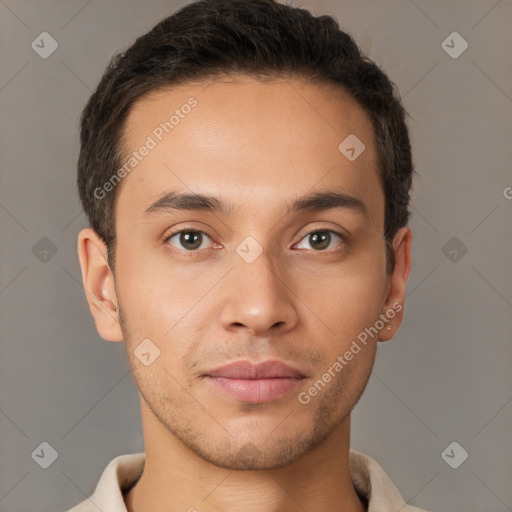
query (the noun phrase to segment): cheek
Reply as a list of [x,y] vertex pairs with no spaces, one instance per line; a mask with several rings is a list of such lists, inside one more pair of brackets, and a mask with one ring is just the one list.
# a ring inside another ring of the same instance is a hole
[[380,312],[382,291],[385,285],[385,274],[377,269],[366,268],[364,272],[354,270],[350,271],[340,267],[328,275],[316,276],[303,280],[300,284],[297,295],[306,306],[321,320],[334,336],[341,334],[353,334],[354,329],[366,327],[369,323],[373,323]]
[[347,308],[366,306],[372,312],[372,303],[379,300],[386,281],[386,261],[385,244],[383,240],[374,234],[359,233],[356,239],[350,241],[343,252],[337,257],[298,260],[290,277],[294,276],[297,293],[328,308],[332,307],[337,308],[338,314]]
[[149,260],[141,258],[137,259],[129,257],[119,261],[117,288],[129,328],[135,330],[139,335],[146,336],[153,335],[163,339],[168,331],[191,309],[197,300],[196,296],[199,291],[196,286],[187,286],[187,280],[177,274],[175,270],[172,274],[158,259]]
[[[375,356],[377,336],[374,330],[370,329],[378,319],[381,312],[381,291],[385,282],[379,268],[375,267],[373,272],[340,272],[314,281],[316,285],[303,286],[301,298],[306,305],[304,309],[306,315],[311,317],[311,324],[317,326],[317,342],[323,353],[323,367],[318,371],[322,374],[330,369],[335,375],[333,388],[340,386],[355,396],[366,383],[372,368]],[[339,364],[334,369],[337,360]]]

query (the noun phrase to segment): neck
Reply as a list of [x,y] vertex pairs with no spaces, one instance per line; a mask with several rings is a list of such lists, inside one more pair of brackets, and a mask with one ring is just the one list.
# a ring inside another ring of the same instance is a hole
[[203,510],[214,512],[233,512],[241,510],[248,512],[290,512],[300,510],[333,510],[347,512],[365,512],[366,508],[355,491],[350,474],[349,454],[350,438],[350,416],[346,417],[320,445],[306,453],[298,460],[284,467],[270,470],[231,470],[219,467],[205,460],[192,451],[158,422],[150,420],[151,413],[142,404],[142,414],[146,456],[143,475],[124,497],[128,512],[141,512],[148,510],[155,512],[197,512]]

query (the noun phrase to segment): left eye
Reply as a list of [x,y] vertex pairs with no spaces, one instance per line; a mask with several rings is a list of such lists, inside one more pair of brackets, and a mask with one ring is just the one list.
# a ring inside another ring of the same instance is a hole
[[[332,234],[334,234],[334,237],[339,239],[344,240],[344,236],[335,231],[331,230],[318,230],[310,233],[305,236],[301,241],[309,238],[310,242],[310,247],[306,247],[306,249],[320,250],[321,251],[329,247],[329,246],[332,241]],[[313,246],[311,248],[311,241]]]

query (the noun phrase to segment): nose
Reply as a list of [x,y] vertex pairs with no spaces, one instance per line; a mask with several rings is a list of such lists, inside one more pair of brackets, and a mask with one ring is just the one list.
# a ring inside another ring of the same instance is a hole
[[293,292],[293,284],[288,282],[286,270],[281,270],[278,264],[273,264],[264,251],[255,261],[248,263],[236,255],[234,259],[234,266],[227,276],[223,289],[225,293],[223,307],[221,313],[221,324],[227,330],[241,329],[245,327],[251,331],[253,336],[264,335],[268,330],[283,332],[294,328],[297,322],[296,298]]

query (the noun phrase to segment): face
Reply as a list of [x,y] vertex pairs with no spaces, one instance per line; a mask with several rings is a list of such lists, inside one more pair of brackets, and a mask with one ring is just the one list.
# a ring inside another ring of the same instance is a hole
[[[145,153],[119,185],[115,219],[117,238],[115,283],[106,281],[110,297],[119,307],[121,327],[105,324],[94,311],[98,330],[105,339],[124,340],[135,381],[140,393],[145,421],[166,430],[207,461],[231,469],[271,469],[289,464],[321,443],[346,421],[366,386],[374,361],[378,336],[368,336],[364,345],[358,337],[381,318],[396,297],[403,298],[404,273],[393,278],[385,274],[384,202],[371,123],[364,111],[348,96],[325,85],[312,85],[298,80],[263,82],[240,76],[232,79],[177,87],[147,95],[132,108],[125,129],[126,156]],[[275,359],[293,368],[300,377],[277,372],[273,378],[247,380],[249,374],[228,375],[215,369],[235,361],[262,362]],[[352,133],[366,146],[358,157],[350,160],[338,147]],[[180,194],[209,196],[209,200],[194,198],[176,200]],[[394,334],[399,322],[397,312],[389,323]],[[162,125],[176,111],[172,128]],[[175,199],[159,201],[164,195],[173,193]],[[82,272],[87,252],[81,251]]]

